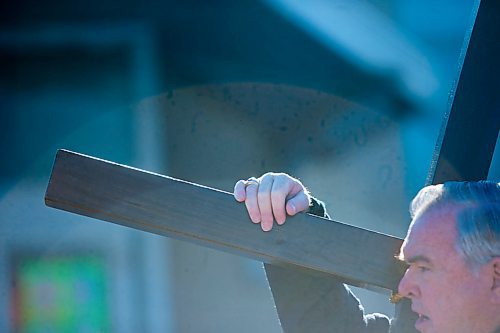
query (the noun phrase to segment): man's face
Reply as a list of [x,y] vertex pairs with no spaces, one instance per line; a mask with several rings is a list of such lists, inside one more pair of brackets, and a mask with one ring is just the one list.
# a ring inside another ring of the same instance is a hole
[[401,249],[402,258],[410,265],[399,285],[399,293],[411,299],[412,303],[412,310],[420,316],[415,325],[420,332],[428,333],[433,332],[437,333],[482,332],[486,329],[481,327],[488,304],[491,281],[486,273],[480,271],[475,274],[467,267],[465,262],[455,249],[456,229],[456,211],[452,208],[434,208],[416,217]]

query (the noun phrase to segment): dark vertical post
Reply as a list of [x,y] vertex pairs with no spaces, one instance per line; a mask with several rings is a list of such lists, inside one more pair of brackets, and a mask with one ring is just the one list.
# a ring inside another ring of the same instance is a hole
[[460,78],[450,98],[450,108],[446,114],[436,148],[427,183],[434,184],[452,180],[479,180],[487,178],[488,173],[500,127],[500,2],[495,0],[483,0],[479,7],[472,33],[467,35],[464,45]]

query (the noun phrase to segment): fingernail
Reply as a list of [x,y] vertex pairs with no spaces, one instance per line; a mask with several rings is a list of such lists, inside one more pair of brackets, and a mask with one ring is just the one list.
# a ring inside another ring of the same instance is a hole
[[296,213],[296,209],[294,205],[292,204],[290,204],[290,215],[294,215]]

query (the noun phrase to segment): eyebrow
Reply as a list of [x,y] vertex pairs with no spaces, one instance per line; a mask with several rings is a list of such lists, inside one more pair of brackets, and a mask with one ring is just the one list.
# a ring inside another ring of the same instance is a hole
[[432,263],[430,259],[426,256],[422,255],[418,255],[408,258],[402,258],[406,263],[411,264],[419,262],[430,264]]

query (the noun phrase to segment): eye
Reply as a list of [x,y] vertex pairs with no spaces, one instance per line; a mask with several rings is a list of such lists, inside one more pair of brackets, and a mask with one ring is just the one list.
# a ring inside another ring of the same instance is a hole
[[416,272],[423,273],[429,271],[430,269],[429,267],[423,264],[412,263],[408,269],[409,270]]
[[417,268],[420,272],[424,272],[429,271],[429,268],[426,266],[417,266]]

